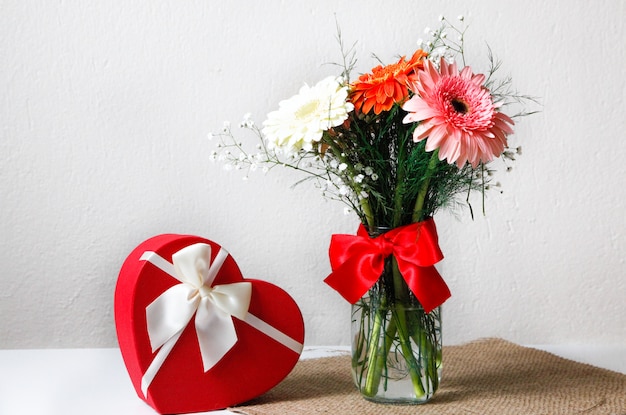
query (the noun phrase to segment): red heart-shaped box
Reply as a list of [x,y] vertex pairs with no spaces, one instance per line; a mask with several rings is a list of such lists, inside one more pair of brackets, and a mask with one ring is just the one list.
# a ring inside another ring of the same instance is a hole
[[[122,266],[116,286],[114,306],[117,335],[122,356],[134,387],[139,397],[161,414],[200,412],[220,409],[239,404],[261,395],[276,385],[288,375],[298,361],[301,351],[290,348],[273,337],[236,318],[232,318],[238,338],[237,342],[216,365],[205,373],[193,321],[188,324],[164,361],[147,389],[147,397],[142,392],[142,378],[158,352],[152,352],[147,327],[146,307],[165,291],[180,282],[150,262],[140,259],[145,252],[153,251],[167,261],[172,262],[172,255],[183,248],[198,243],[210,244],[212,261],[221,247],[217,244],[201,237],[169,234],[156,236],[142,243],[130,254]],[[245,281],[251,283],[252,291],[249,313],[301,346],[304,340],[304,325],[301,313],[295,301],[282,289],[262,280],[244,279],[234,259],[228,254],[212,285],[226,284]]]

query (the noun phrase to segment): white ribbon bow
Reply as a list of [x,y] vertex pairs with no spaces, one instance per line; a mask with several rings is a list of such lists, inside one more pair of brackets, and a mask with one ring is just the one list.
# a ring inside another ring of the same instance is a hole
[[252,292],[251,283],[243,282],[212,286],[213,281],[229,254],[221,248],[211,264],[211,245],[199,243],[184,248],[174,254],[170,263],[154,252],[145,252],[141,258],[152,263],[181,282],[165,291],[146,308],[147,330],[153,352],[160,349],[142,379],[142,391],[147,397],[147,389],[178,339],[195,314],[195,329],[205,372],[212,368],[238,342],[232,316],[246,321]]

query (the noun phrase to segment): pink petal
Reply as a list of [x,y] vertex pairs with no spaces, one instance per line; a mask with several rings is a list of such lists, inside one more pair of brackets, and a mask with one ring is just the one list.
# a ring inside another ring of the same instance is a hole
[[447,77],[453,77],[458,75],[458,71],[457,67],[456,62],[451,63],[453,64],[448,64],[443,57],[440,60],[440,71],[442,76]]
[[413,133],[413,140],[414,142],[418,142],[429,136],[433,127],[433,125],[428,123],[420,123],[416,128]]
[[447,159],[448,163],[451,164],[458,160],[460,152],[459,144],[460,143],[456,140],[449,139],[444,141],[439,149],[440,160],[443,160],[444,158]]
[[438,111],[430,106],[425,101],[418,97],[414,96],[403,104],[402,109],[410,113],[414,113],[421,120],[430,118],[439,115],[439,111]]
[[467,66],[465,66],[461,71],[459,74],[460,77],[465,80],[471,80],[473,75],[472,72],[471,67]]
[[422,120],[417,114],[413,113],[410,113],[406,114],[402,121],[403,124],[407,124],[415,122],[422,121]]
[[465,148],[464,157],[469,160],[475,160],[479,158],[479,147],[478,143],[482,140],[477,140],[469,134],[465,133],[463,135],[463,139],[465,143]]

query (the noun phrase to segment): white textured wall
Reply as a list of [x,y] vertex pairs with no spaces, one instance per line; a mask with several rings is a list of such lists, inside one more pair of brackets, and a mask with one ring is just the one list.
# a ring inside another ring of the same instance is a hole
[[330,272],[326,252],[330,234],[355,230],[356,218],[343,216],[343,205],[325,202],[313,187],[289,188],[298,176],[277,169],[265,178],[260,173],[247,182],[207,161],[212,147],[205,134],[220,128],[224,119],[237,123],[245,112],[252,112],[258,122],[283,99],[293,95],[303,82],[313,83],[336,70],[320,64],[340,59],[335,37],[335,14],[347,43],[358,40],[359,72],[372,68],[371,51],[389,63],[398,53],[411,54],[425,26],[436,27],[438,15],[467,15],[470,64],[484,70],[486,41],[504,62],[502,74],[510,74],[521,91],[542,97],[543,113],[520,121],[513,143],[522,143],[524,153],[512,172],[500,176],[504,192],[489,194],[486,217],[440,215],[437,219],[445,258],[440,267],[454,294],[445,307],[445,342],[451,344],[491,335],[523,343],[626,343],[626,215],[625,34],[626,1],[430,1],[208,1],[0,1],[0,11],[0,348],[107,347],[116,345],[112,307],[117,272],[127,254],[144,239],[165,232],[198,234],[218,242],[231,252],[247,276],[269,280],[288,290],[300,305],[306,320],[308,344],[348,344],[349,306],[321,281]]

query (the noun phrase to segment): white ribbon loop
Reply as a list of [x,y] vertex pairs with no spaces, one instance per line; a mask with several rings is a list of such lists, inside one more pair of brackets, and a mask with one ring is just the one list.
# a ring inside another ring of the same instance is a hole
[[178,284],[167,290],[149,305],[146,309],[147,324],[149,337],[151,346],[153,352],[160,348],[166,342],[184,329],[192,318],[198,308],[199,302],[199,298],[191,296],[193,288],[185,284]]

